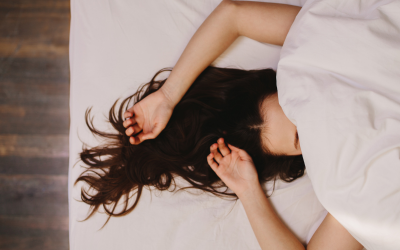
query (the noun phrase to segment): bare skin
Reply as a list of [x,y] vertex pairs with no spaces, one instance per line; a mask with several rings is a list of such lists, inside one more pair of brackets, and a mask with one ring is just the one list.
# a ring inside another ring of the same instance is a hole
[[278,95],[274,93],[274,95],[267,97],[264,101],[262,105],[261,112],[263,114],[265,127],[262,130],[262,139],[263,143],[268,149],[271,152],[278,155],[300,155],[302,154],[299,142],[297,135],[297,129],[295,125],[287,118],[279,104]]
[[[297,14],[301,8],[296,6],[269,3],[229,1],[224,0],[207,18],[196,32],[188,44],[162,88],[158,91],[163,93],[151,94],[139,103],[130,108],[123,116],[133,121],[124,122],[124,126],[128,128],[126,133],[130,138],[130,142],[136,145],[147,139],[154,139],[165,127],[172,113],[172,110],[165,110],[166,107],[165,102],[172,109],[181,99],[199,74],[230,46],[239,36],[245,36],[260,42],[278,45],[282,46],[289,30]],[[160,111],[164,110],[168,117]]]
[[[258,181],[258,176],[253,162],[251,158],[245,151],[233,146],[229,144],[225,144],[223,138],[221,138],[210,147],[210,153],[207,158],[208,164],[228,187],[237,194],[245,209],[248,218],[259,243],[262,249],[306,249],[282,222],[274,211]],[[340,250],[360,250],[364,247],[351,236],[348,232],[329,212],[326,217],[315,233],[307,246],[307,249]],[[221,152],[220,154],[217,149]]]
[[[126,129],[126,135],[130,137],[130,142],[136,145],[148,139],[155,139],[165,127],[171,116],[174,108],[200,73],[231,45],[240,36],[245,36],[260,42],[273,44],[282,46],[293,22],[301,8],[296,6],[280,4],[257,2],[246,2],[223,0],[219,6],[215,9],[196,32],[190,41],[162,88],[148,96],[128,110],[124,115],[126,119],[123,125]],[[221,137],[216,144],[211,145],[210,154],[207,158],[210,166],[227,186],[236,193],[241,200],[258,241],[262,249],[304,249],[304,247],[285,225],[278,218],[261,188],[252,160],[246,152],[232,146],[227,147]],[[280,154],[301,154],[300,146],[295,146],[295,126],[285,117],[276,99],[266,99],[267,108],[263,110],[267,118],[266,134],[269,139],[264,143],[274,152]],[[362,247],[334,217],[328,214],[312,238],[306,249],[362,249]],[[274,132],[278,127],[282,127],[279,132]],[[219,146],[221,153],[216,150]]]

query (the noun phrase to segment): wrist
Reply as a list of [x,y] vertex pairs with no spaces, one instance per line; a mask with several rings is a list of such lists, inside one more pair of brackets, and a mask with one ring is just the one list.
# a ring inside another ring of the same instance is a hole
[[239,199],[243,202],[247,202],[248,201],[257,199],[261,196],[265,196],[265,194],[262,188],[260,183],[259,182],[255,184],[250,186],[250,187],[239,194],[238,195]]
[[160,89],[164,94],[165,95],[167,100],[175,107],[180,101],[186,92],[187,90],[184,85],[185,84],[175,81],[171,80],[171,75],[166,81],[162,87]]
[[166,83],[158,90],[164,95],[165,102],[166,101],[173,109],[179,102],[181,98],[178,97],[171,88],[165,85]]

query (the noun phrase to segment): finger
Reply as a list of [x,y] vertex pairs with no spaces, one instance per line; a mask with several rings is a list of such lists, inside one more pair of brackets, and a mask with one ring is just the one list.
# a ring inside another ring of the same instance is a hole
[[153,128],[152,128],[151,132],[149,132],[144,135],[144,139],[146,140],[149,139],[153,139],[157,137],[165,127],[165,125],[163,126],[158,123],[155,123]]
[[211,153],[215,154],[214,155],[214,158],[217,163],[220,163],[222,161],[223,157],[218,151],[217,148],[218,148],[217,144],[213,144],[210,148]]
[[226,146],[223,138],[221,138],[216,142],[218,143],[218,147],[222,155],[222,156],[226,156],[226,155],[230,154],[230,151],[228,147]]
[[241,149],[238,148],[228,143],[228,147],[233,151],[237,152],[241,150]]
[[153,139],[157,136],[152,132],[144,134],[143,135],[141,138],[143,141],[146,140]]
[[123,126],[126,128],[136,123],[136,122],[135,118],[132,118],[128,119],[123,122]]
[[211,168],[215,171],[217,170],[218,166],[218,165],[215,161],[214,163],[213,156],[214,156],[213,153],[210,153],[207,157],[207,161]]
[[140,135],[134,136],[130,136],[130,139],[129,140],[132,145],[137,145],[141,143],[142,142],[141,137],[142,137],[141,134],[143,133],[138,134]]
[[135,135],[136,134],[138,133],[143,130],[141,129],[143,128],[139,127],[139,126],[137,123],[132,126],[130,127],[133,127]]
[[238,153],[239,157],[244,160],[252,160],[251,156],[244,150],[238,148],[230,144],[228,144],[229,148],[233,151],[237,153]]
[[136,134],[139,133],[142,129],[137,125],[139,124],[134,124],[134,125],[127,128],[125,132],[127,136],[133,136],[131,135]]
[[150,139],[152,138],[149,138],[149,134],[150,134],[151,137],[151,134],[153,133],[147,133],[146,134],[142,132],[136,136],[132,137],[134,138],[134,144],[137,145],[148,139]]
[[133,113],[128,111],[127,110],[124,114],[124,118],[128,118],[133,116]]
[[252,161],[252,159],[250,155],[245,151],[244,150],[240,150],[238,153],[239,157],[243,160],[248,160]]
[[149,137],[152,137],[152,133],[146,133],[146,134],[142,132],[143,133],[138,134],[135,138],[135,140],[137,143],[138,144],[139,144],[146,140],[151,139],[153,139]]
[[131,135],[135,132],[134,127],[130,126],[132,127],[130,127],[125,130],[125,134],[128,136],[133,136]]
[[[130,142],[135,145],[139,144],[145,140],[153,139],[157,137],[157,136],[160,132],[158,128],[156,126],[151,133],[145,133],[143,132],[141,133],[136,136],[131,136],[132,134],[131,135]],[[133,127],[136,134],[139,131],[141,131],[141,129],[138,125],[134,125]],[[130,128],[132,128],[131,126]],[[130,130],[129,132],[131,132]]]

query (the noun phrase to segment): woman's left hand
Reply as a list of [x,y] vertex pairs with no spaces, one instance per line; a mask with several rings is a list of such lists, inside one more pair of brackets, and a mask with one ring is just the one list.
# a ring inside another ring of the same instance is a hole
[[[257,172],[252,159],[247,153],[247,152],[232,145],[228,144],[229,148],[225,144],[223,138],[220,138],[217,144],[213,144],[210,148],[211,153],[207,157],[208,164],[228,187],[240,198],[244,194],[252,189],[256,188],[260,185]],[[221,153],[218,152],[217,148],[219,148]]]

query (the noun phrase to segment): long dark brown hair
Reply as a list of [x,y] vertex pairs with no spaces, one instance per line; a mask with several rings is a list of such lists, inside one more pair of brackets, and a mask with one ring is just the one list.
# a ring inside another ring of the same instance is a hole
[[[222,136],[226,142],[244,150],[252,157],[261,183],[278,178],[288,182],[292,181],[304,174],[305,166],[302,156],[281,156],[273,155],[262,145],[261,132],[264,121],[260,112],[261,104],[265,98],[277,92],[276,81],[276,73],[273,69],[251,70],[220,68],[210,66],[201,73],[175,108],[166,128],[154,139],[144,141],[138,145],[131,145],[123,127],[123,114],[131,101],[135,104],[160,88],[166,80],[155,80],[160,73],[172,69],[163,69],[156,73],[149,83],[141,86],[136,93],[122,101],[117,111],[118,99],[109,111],[109,121],[115,129],[115,133],[101,132],[94,127],[89,108],[85,115],[86,123],[92,133],[107,139],[105,144],[90,148],[84,145],[80,158],[88,167],[75,182],[84,181],[90,189],[81,188],[81,200],[92,207],[87,220],[102,206],[109,217],[106,224],[111,216],[123,216],[132,211],[138,203],[144,186],[152,186],[160,190],[167,190],[174,183],[174,175],[180,176],[191,185],[179,189],[193,188],[200,189],[218,196],[238,198],[236,194],[232,193],[209,166],[206,158],[210,151],[210,146]],[[115,209],[120,201],[125,205],[122,211]],[[131,199],[131,192],[136,190],[136,197]],[[135,198],[133,204],[128,201]]]

